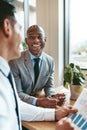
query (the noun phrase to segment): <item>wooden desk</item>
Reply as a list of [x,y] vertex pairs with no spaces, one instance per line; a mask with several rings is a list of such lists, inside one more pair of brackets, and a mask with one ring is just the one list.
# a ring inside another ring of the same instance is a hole
[[23,126],[30,130],[55,130],[56,122],[27,122],[23,121],[22,124]]
[[[32,122],[22,121],[22,125],[28,129],[31,130],[55,130],[56,122],[51,122],[53,121],[49,122],[45,121],[47,122],[44,121],[36,122]],[[76,102],[74,100],[70,100],[70,103],[68,104],[72,105]]]
[[[42,121],[38,122],[32,122],[22,121],[22,125],[28,129],[31,130],[55,130],[56,122],[47,122],[43,121],[41,122]],[[70,100],[70,105],[72,105],[76,102],[74,100]]]

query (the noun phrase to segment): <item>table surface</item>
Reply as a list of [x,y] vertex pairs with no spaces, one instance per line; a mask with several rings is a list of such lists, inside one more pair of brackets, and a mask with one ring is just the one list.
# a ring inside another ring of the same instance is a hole
[[38,122],[27,122],[23,121],[22,124],[23,126],[30,130],[55,130],[56,122],[44,122],[46,121],[40,122],[42,121]]
[[[52,121],[54,122],[50,121],[52,122],[46,121],[42,121],[34,122],[22,121],[22,125],[28,129],[31,130],[55,130],[56,122]],[[72,105],[76,102],[74,100],[70,100],[69,104]],[[67,92],[68,91],[64,92],[67,93]],[[62,90],[64,89],[60,89]],[[62,92],[64,91],[60,91]]]

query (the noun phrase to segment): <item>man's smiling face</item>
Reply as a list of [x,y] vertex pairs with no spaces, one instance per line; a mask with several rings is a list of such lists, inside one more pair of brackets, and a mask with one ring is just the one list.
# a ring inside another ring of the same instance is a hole
[[28,29],[27,34],[26,42],[29,48],[30,52],[34,55],[38,57],[40,56],[45,45],[45,42],[46,40],[44,31],[40,26],[34,25],[32,26]]

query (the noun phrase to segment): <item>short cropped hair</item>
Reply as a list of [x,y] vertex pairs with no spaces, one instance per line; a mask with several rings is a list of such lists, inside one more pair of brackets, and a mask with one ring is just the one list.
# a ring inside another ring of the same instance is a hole
[[10,16],[14,16],[15,11],[16,13],[16,8],[11,4],[3,0],[0,0],[0,28],[2,26],[5,18],[9,18]]

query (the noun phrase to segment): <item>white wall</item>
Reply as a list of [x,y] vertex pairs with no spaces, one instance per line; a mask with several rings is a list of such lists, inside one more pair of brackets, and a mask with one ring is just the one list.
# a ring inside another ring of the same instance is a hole
[[[44,51],[51,55],[51,57],[52,55],[55,61],[55,85],[56,87],[60,85],[61,85],[62,81],[63,64],[63,37],[62,39],[63,35],[63,19],[62,15],[63,11],[62,12],[63,8],[62,5],[63,1],[62,3],[63,0],[37,0],[37,6],[36,11],[38,15],[37,16],[37,24],[38,24],[43,27],[46,33],[47,39],[46,45],[44,49]],[[59,7],[60,5],[60,9]],[[60,20],[59,18],[60,16]],[[59,37],[60,35],[60,39]]]

